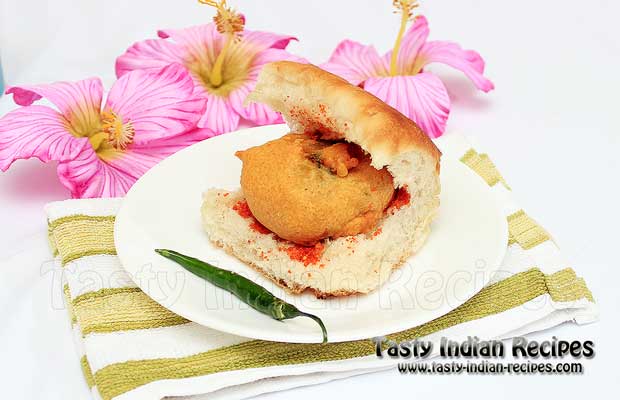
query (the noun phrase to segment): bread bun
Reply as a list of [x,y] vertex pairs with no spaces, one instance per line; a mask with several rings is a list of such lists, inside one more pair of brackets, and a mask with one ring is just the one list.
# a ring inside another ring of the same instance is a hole
[[205,192],[202,210],[203,225],[211,241],[256,269],[280,285],[295,293],[311,289],[318,297],[339,296],[369,292],[377,288],[389,278],[391,271],[420,249],[429,234],[430,226],[439,206],[439,192],[440,151],[415,123],[371,94],[313,65],[288,62],[275,62],[264,67],[249,100],[264,103],[282,114],[293,131],[317,134],[327,140],[343,140],[357,144],[371,156],[371,165],[377,169],[386,167],[393,177],[394,185],[405,198],[396,200],[372,232],[335,239],[327,239],[318,245],[317,251],[302,249],[263,230],[251,216],[240,212],[239,205],[245,203],[242,190],[233,193],[214,189]]
[[248,101],[264,103],[282,114],[293,132],[320,132],[323,138],[332,140],[341,139],[357,144],[372,156],[372,166],[379,170],[387,165],[395,180],[395,187],[411,184],[412,176],[409,162],[411,158],[420,158],[438,174],[441,153],[428,136],[411,120],[367,91],[352,85],[345,80],[310,64],[303,64],[286,61],[270,63],[262,69],[255,89],[248,97]]

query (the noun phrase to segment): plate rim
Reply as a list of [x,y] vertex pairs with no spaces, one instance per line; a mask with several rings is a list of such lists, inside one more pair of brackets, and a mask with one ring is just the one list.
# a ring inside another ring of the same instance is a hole
[[[320,333],[307,331],[304,338],[282,339],[282,333],[269,334],[270,330],[259,330],[251,328],[244,330],[234,325],[227,325],[218,319],[210,319],[208,326],[203,319],[199,321],[183,311],[173,310],[153,297],[135,281],[133,282],[150,298],[166,309],[199,325],[237,336],[261,340],[294,343],[320,343]],[[194,146],[204,145],[205,141],[217,140],[219,136],[189,146],[168,157],[152,167],[131,187],[117,212],[114,227],[114,237],[115,243],[123,243],[116,246],[121,267],[132,277],[132,273],[122,261],[124,257],[124,246],[128,245],[125,241],[119,240],[120,230],[116,227],[121,224],[125,213],[128,208],[126,199],[131,196],[135,188],[140,188],[138,184],[145,176],[165,167],[176,159],[183,157],[185,152],[192,151]],[[338,337],[338,340],[332,340],[333,335],[328,338],[330,343],[369,339],[373,337],[383,336],[412,328],[411,323],[405,320],[399,324],[394,323],[384,330],[377,329],[377,333],[369,336],[369,334],[349,335],[345,338]],[[442,311],[424,323],[428,322],[457,308],[468,301],[482,289],[467,290],[468,294],[464,300],[437,308]],[[482,287],[488,284],[492,276],[500,267],[507,251],[507,245],[497,254],[497,260],[493,260],[493,267],[485,277]],[[442,163],[447,162],[457,165],[485,185],[487,191],[493,190],[479,175],[456,159],[451,159],[444,156]],[[499,206],[494,208],[498,215],[498,220],[502,221],[503,242],[508,243],[508,226],[507,221],[497,200],[493,201]],[[270,127],[285,127],[284,123],[240,129],[220,136],[227,136],[259,130],[265,130]],[[440,138],[436,143],[439,148],[446,138]],[[256,334],[248,335],[248,331],[257,331]],[[371,293],[381,289],[386,283],[384,284]]]

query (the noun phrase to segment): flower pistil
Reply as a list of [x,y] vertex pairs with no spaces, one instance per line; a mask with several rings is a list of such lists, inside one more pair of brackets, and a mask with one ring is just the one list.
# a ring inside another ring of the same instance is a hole
[[419,6],[419,5],[417,0],[393,0],[393,3],[397,10],[396,13],[401,12],[401,23],[399,32],[391,55],[390,72],[390,76],[396,76],[398,73],[397,65],[398,61],[398,55],[401,44],[408,22],[414,18],[413,10]]
[[108,142],[117,150],[125,150],[128,145],[132,143],[136,131],[130,121],[123,122],[123,118],[110,110],[103,112],[102,113],[102,132],[106,134]]
[[245,22],[245,18],[235,10],[228,6],[226,0],[197,0],[202,4],[208,5],[216,8],[217,14],[213,19],[219,33],[226,36],[226,40],[224,46],[218,56],[208,77],[211,84],[216,88],[222,85],[223,82],[222,69],[226,56],[233,42],[240,39],[239,34],[244,31]]

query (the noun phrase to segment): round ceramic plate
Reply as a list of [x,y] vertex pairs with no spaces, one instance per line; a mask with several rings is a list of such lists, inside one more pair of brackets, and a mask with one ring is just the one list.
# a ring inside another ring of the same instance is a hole
[[302,310],[320,316],[326,325],[330,343],[375,337],[396,332],[428,322],[459,306],[481,289],[498,267],[506,251],[507,223],[487,184],[458,160],[455,154],[443,154],[441,177],[442,188],[440,213],[422,250],[394,272],[389,281],[371,294],[321,300],[308,293],[291,295],[238,260],[211,244],[201,226],[200,213],[203,192],[212,187],[236,190],[239,186],[241,163],[234,155],[235,151],[258,145],[287,133],[286,125],[277,125],[242,130],[207,140],[179,152],[152,168],[130,190],[116,219],[115,244],[122,264],[139,287],[154,300],[175,313],[195,322],[217,330],[245,337],[275,341],[304,343],[321,342],[320,329],[311,319],[299,318],[279,322],[250,308],[228,293],[191,274],[178,265],[159,256],[153,250],[157,248],[176,250],[246,276]]

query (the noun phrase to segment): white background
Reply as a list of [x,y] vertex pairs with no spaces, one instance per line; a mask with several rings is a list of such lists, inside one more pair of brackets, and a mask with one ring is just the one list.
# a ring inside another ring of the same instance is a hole
[[[579,274],[585,278],[601,308],[601,322],[583,327],[566,325],[535,336],[544,340],[553,336],[595,340],[597,357],[587,362],[585,375],[568,377],[402,376],[392,371],[266,396],[273,399],[307,399],[340,397],[367,398],[382,396],[420,396],[498,398],[574,398],[601,394],[618,387],[620,289],[618,188],[620,145],[619,103],[620,79],[620,5],[617,1],[517,0],[426,0],[422,9],[430,21],[431,39],[451,39],[480,52],[487,62],[487,75],[496,83],[496,90],[487,95],[476,91],[464,77],[438,65],[429,68],[446,80],[453,103],[448,133],[472,135],[492,156],[527,211],[551,231]],[[22,161],[0,176],[0,370],[3,395],[9,398],[87,399],[89,395],[74,352],[65,311],[55,309],[53,280],[44,262],[50,258],[46,244],[43,204],[68,197],[67,191],[57,182],[54,164],[43,165],[37,161]],[[154,36],[157,28],[176,28],[209,21],[212,11],[191,0],[22,1],[0,0],[0,55],[8,84],[37,83],[101,76],[108,87],[114,79],[114,61],[132,42]],[[317,63],[325,61],[337,43],[345,38],[373,44],[383,53],[393,44],[398,18],[392,14],[391,0],[232,0],[246,14],[248,29],[267,30],[295,35],[301,40],[289,49]],[[11,98],[0,98],[0,115],[13,108]]]

